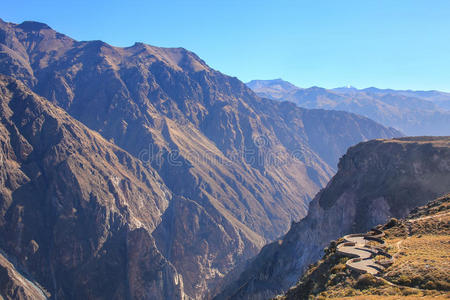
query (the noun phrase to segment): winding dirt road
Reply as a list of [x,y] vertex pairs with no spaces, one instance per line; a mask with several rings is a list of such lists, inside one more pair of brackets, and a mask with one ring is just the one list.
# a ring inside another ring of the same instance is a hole
[[337,253],[346,256],[351,257],[351,259],[347,261],[346,265],[351,269],[364,273],[369,273],[375,275],[385,268],[385,267],[375,261],[375,256],[380,255],[386,256],[387,254],[377,248],[368,246],[368,241],[376,241],[380,243],[384,243],[379,238],[385,234],[378,230],[374,230],[367,234],[352,234],[344,236],[345,241],[337,246]]

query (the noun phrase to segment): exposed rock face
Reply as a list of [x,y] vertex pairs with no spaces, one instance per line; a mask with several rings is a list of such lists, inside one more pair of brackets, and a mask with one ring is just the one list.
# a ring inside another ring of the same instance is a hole
[[[175,269],[158,251],[151,233],[161,221],[162,212],[168,207],[171,195],[156,172],[143,166],[141,162],[71,118],[67,113],[29,91],[23,84],[0,74],[0,133],[1,137],[0,160],[1,166],[0,183],[0,248],[7,253],[54,297],[84,299],[102,298],[115,299],[133,298],[146,299],[179,298],[183,293],[183,285]],[[7,267],[11,285],[1,287],[6,294],[14,293],[17,275]],[[28,280],[22,287],[25,300],[30,289]]]
[[245,84],[262,97],[272,99],[282,99],[287,97],[290,93],[294,93],[301,88],[294,85],[289,82],[285,81],[281,79],[265,80],[253,80]]
[[330,241],[349,233],[363,232],[378,224],[383,223],[390,217],[404,217],[412,209],[448,192],[450,184],[450,137],[418,137],[387,140],[374,140],[351,147],[340,160],[338,172],[324,189],[311,202],[307,217],[291,226],[290,230],[281,240],[265,246],[260,253],[247,267],[237,280],[230,284],[217,298],[222,299],[266,299],[282,292],[294,284],[307,266],[322,256],[322,250]]
[[313,109],[329,109],[347,111],[368,117],[384,125],[396,128],[408,135],[450,135],[450,129],[450,93],[435,91],[418,91],[369,88],[360,90],[352,87],[347,88],[327,89],[318,87],[300,88],[280,79],[273,80],[255,80],[247,83],[259,96],[282,101],[291,101],[301,107]]
[[23,300],[27,299],[34,300],[34,299],[38,300],[47,299],[47,293],[40,288],[37,283],[30,280],[15,267],[13,263],[8,260],[3,254],[0,254],[0,296],[4,299],[11,300],[16,299]]
[[[132,195],[123,192],[114,179],[106,180],[107,186],[101,188],[118,198],[123,193],[129,197],[115,205],[137,207],[117,225],[101,225],[103,234],[113,231],[121,235],[120,239],[146,249],[139,253],[130,252],[125,248],[116,247],[114,251],[136,255],[132,261],[149,269],[156,267],[144,262],[147,251],[154,252],[164,269],[153,274],[162,282],[168,280],[177,286],[175,295],[157,294],[171,289],[152,291],[156,295],[179,298],[182,281],[186,295],[200,299],[211,286],[238,263],[254,256],[265,243],[286,232],[291,221],[304,217],[309,201],[333,174],[337,160],[351,144],[374,138],[387,138],[400,135],[397,131],[386,128],[368,119],[342,112],[309,111],[289,104],[259,98],[240,81],[213,70],[194,54],[181,48],[171,49],[154,47],[139,43],[127,48],[114,47],[100,41],[80,42],[56,32],[44,24],[27,21],[19,25],[0,21],[0,72],[21,80],[32,90],[65,110],[70,115],[140,160],[154,174],[159,186],[169,188],[167,192],[154,192],[158,197],[139,200],[146,205],[142,211],[134,199],[142,196],[137,191]],[[60,193],[69,201],[79,185],[69,181],[62,181],[42,193]],[[89,178],[61,154],[56,149],[52,155],[57,156],[76,182]],[[132,285],[139,291],[159,285],[137,278]],[[95,211],[85,216],[84,222],[100,223],[109,218],[107,214],[100,218]],[[146,231],[131,235],[123,226],[129,222]],[[103,201],[111,196],[107,193],[98,195],[95,201]],[[80,266],[76,255],[70,262],[72,267]],[[164,193],[173,195],[173,201],[164,199]],[[60,226],[61,234],[73,230]],[[88,239],[83,234],[72,239]],[[139,276],[137,271],[124,276]],[[105,164],[105,169],[117,167]],[[90,186],[96,179],[87,181]]]

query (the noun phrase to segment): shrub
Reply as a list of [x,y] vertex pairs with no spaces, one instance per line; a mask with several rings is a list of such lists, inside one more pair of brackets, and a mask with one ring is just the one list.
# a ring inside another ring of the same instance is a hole
[[388,229],[393,227],[397,225],[398,223],[398,219],[394,218],[391,218],[386,224],[383,228],[384,229]]
[[417,286],[423,285],[426,281],[426,280],[422,275],[418,274],[416,275],[414,275],[410,280],[412,285]]
[[338,273],[344,271],[346,269],[346,265],[344,263],[340,263],[336,265],[331,268],[331,273]]
[[434,281],[428,280],[430,281],[426,282],[425,286],[424,284],[425,289],[435,289],[437,288],[436,283],[432,282]]
[[402,275],[395,281],[399,284],[404,285],[411,285],[411,280],[408,276],[404,275]]
[[343,257],[342,258],[341,257],[339,261],[341,264],[345,264],[349,259],[348,257]]
[[380,284],[379,283],[377,279],[372,275],[368,273],[367,273],[359,276],[356,283],[356,287],[359,289],[365,289],[372,286],[376,286]]
[[437,289],[446,291],[450,291],[450,283],[445,281],[440,280],[436,282]]

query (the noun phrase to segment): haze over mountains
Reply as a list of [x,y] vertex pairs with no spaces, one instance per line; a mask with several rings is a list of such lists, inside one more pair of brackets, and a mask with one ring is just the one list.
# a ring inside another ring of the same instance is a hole
[[450,93],[435,91],[421,91],[382,89],[373,88],[359,89],[351,87],[328,89],[318,87],[300,88],[280,79],[273,80],[254,80],[246,84],[260,96],[281,101],[291,101],[304,108],[317,108],[347,111],[368,117],[384,125],[398,129],[407,135],[417,136],[424,135],[450,135]]
[[[333,175],[339,158],[349,146],[371,139],[401,136],[400,132],[364,117],[345,112],[303,109],[291,103],[260,98],[240,81],[212,69],[195,54],[182,48],[160,48],[139,43],[127,48],[114,47],[100,41],[77,41],[53,30],[45,24],[34,22],[15,24],[0,20],[1,130],[2,134],[0,192],[0,248],[9,262],[27,278],[42,290],[42,294],[60,298],[89,299],[199,299],[205,297],[219,281],[238,264],[255,255],[263,245],[286,232],[291,222],[305,217],[309,202]],[[11,292],[17,279],[5,287]]]

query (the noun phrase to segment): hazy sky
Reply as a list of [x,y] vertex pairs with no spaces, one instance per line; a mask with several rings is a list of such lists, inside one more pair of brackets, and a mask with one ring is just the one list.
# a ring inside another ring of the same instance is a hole
[[25,20],[43,21],[56,30],[79,40],[101,39],[115,46],[129,46],[138,41],[157,46],[174,47],[183,47],[195,52],[212,67],[242,80],[282,78],[302,87],[317,85],[329,88],[338,86],[351,85],[361,88],[372,86],[402,89],[437,89],[450,91],[450,0],[437,1],[392,0],[324,1],[317,0],[303,1],[247,1],[243,0],[205,1],[188,0],[178,1],[163,0],[155,1],[60,1],[42,1],[3,0],[1,4],[0,17],[6,21],[19,23]]

